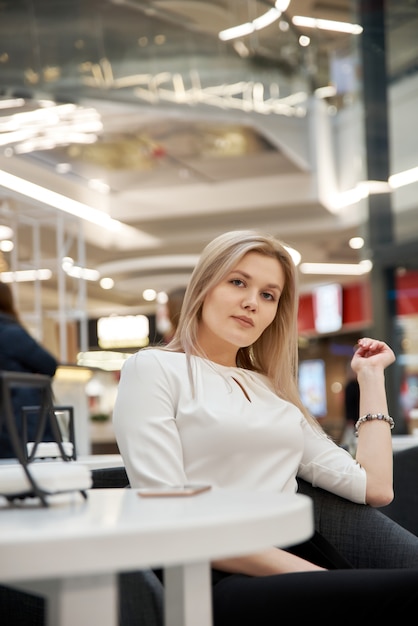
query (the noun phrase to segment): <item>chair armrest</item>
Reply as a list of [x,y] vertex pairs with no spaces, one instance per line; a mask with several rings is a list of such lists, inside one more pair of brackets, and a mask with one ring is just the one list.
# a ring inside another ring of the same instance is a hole
[[339,550],[341,554],[357,568],[401,568],[418,566],[418,538],[379,510],[366,505],[354,503],[324,490],[313,486],[302,479],[298,479],[299,487],[299,492],[312,497],[314,507],[315,529]]
[[130,487],[129,482],[125,467],[123,465],[119,467],[103,468],[97,468],[92,470],[92,489],[117,488],[121,488]]

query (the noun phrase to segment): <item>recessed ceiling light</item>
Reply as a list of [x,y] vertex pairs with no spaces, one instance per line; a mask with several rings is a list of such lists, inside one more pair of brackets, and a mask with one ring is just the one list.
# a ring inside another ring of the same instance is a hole
[[299,42],[300,46],[305,47],[309,46],[311,41],[309,37],[305,35],[301,35],[299,38]]
[[157,295],[156,291],[153,289],[145,289],[142,294],[145,301],[153,301],[156,299]]
[[12,239],[13,235],[13,231],[11,227],[4,225],[0,225],[0,240]]
[[0,251],[3,252],[9,252],[13,250],[14,249],[14,245],[13,241],[5,239],[6,240],[0,240]]
[[166,292],[162,291],[157,294],[157,302],[160,304],[166,304],[168,301],[168,295]]
[[349,244],[350,248],[355,249],[359,249],[363,248],[364,244],[364,239],[361,237],[354,237],[349,240]]
[[106,290],[112,289],[114,286],[114,281],[112,278],[108,277],[103,277],[100,281],[99,283],[102,288]]

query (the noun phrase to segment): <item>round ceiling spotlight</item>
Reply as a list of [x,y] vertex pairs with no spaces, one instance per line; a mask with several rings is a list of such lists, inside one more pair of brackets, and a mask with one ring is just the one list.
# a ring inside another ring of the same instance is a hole
[[145,300],[150,302],[155,300],[157,296],[157,292],[153,289],[145,289],[142,295],[144,299]]
[[11,239],[13,236],[13,229],[8,226],[4,225],[0,225],[0,241],[3,240]]

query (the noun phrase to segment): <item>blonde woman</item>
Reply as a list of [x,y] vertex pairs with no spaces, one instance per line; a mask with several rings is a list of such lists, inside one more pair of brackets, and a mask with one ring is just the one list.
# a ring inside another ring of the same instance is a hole
[[[351,501],[378,506],[386,505],[393,499],[391,429],[393,421],[388,412],[383,371],[396,360],[393,351],[384,342],[366,337],[359,339],[352,361],[361,389],[360,414],[356,460],[328,437],[300,401],[297,383],[297,311],[298,301],[296,268],[283,243],[270,236],[252,231],[231,231],[218,237],[206,246],[189,281],[175,335],[167,346],[142,350],[128,359],[122,370],[113,419],[117,439],[132,488],[191,483],[209,483],[215,488],[237,488],[294,493],[297,489],[297,476]],[[213,562],[214,626],[237,624],[241,626],[275,625],[288,608],[293,619],[310,618],[317,607],[320,618],[335,617],[334,609],[323,600],[332,597],[351,606],[356,593],[361,593],[363,614],[376,615],[376,602],[387,617],[391,610],[403,611],[418,595],[418,572],[414,570],[356,570],[317,534],[308,544],[285,550],[273,547],[261,553]]]

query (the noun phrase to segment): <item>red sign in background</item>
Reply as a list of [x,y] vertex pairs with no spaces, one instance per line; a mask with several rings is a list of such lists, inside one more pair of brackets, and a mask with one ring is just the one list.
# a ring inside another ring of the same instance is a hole
[[[343,286],[342,310],[343,316],[343,325],[340,332],[355,330],[357,328],[371,326],[373,316],[370,283],[357,283]],[[396,293],[388,294],[388,298],[396,298],[396,310],[398,316],[413,315],[418,315],[418,271],[409,271],[396,277]],[[314,316],[313,294],[301,294],[299,301],[298,328],[300,334],[309,333],[316,334]]]

